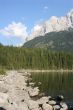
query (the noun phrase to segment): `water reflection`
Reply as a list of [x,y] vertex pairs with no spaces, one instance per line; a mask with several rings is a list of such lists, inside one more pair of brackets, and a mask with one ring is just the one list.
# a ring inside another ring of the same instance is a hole
[[[36,82],[35,85],[35,86],[39,86],[41,92],[45,92],[46,96],[47,95],[55,96],[61,94],[66,98],[66,100],[70,101],[68,100],[72,100],[73,102],[73,73],[65,73],[67,72],[63,73],[57,73],[59,72],[55,73],[57,72],[53,73],[32,73],[32,78],[33,82]],[[38,83],[39,82],[41,82],[41,85]]]

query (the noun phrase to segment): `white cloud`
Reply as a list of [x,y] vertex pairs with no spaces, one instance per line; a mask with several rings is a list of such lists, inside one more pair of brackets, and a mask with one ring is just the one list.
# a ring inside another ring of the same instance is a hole
[[48,6],[44,6],[44,10],[48,10]]
[[27,41],[32,39],[38,36],[44,35],[44,28],[43,24],[39,25],[41,24],[37,24],[32,28],[31,33],[29,36],[30,37],[27,37],[26,41],[27,39]]
[[13,22],[6,27],[4,29],[0,29],[0,34],[1,34],[10,38],[11,37],[17,37],[21,39],[26,39],[26,38],[28,35],[27,31],[27,27],[23,24],[21,22],[15,23],[17,22]]

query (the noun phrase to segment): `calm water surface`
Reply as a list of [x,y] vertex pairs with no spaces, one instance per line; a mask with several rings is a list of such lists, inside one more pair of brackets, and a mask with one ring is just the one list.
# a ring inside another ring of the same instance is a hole
[[[63,73],[58,73],[54,72],[56,73],[32,73],[32,79],[34,83],[35,81],[35,86],[39,86],[40,91],[46,93],[44,94],[54,96],[59,95],[63,95],[64,96],[66,101],[68,101],[73,102],[73,73],[65,73],[67,72]],[[41,82],[41,85],[38,83]]]

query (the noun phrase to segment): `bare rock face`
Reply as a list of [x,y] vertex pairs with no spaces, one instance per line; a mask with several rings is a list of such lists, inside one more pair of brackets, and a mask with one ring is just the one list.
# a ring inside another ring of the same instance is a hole
[[47,33],[56,31],[56,32],[65,30],[69,30],[67,29],[71,27],[72,29],[73,27],[73,8],[71,11],[67,13],[67,15],[59,18],[55,16],[53,16],[48,20],[41,24],[38,24],[33,27],[30,37],[25,38],[28,40],[26,41],[28,41],[36,37],[42,36],[46,34]]
[[69,19],[70,25],[72,25],[73,27],[73,8],[67,15],[68,21]]

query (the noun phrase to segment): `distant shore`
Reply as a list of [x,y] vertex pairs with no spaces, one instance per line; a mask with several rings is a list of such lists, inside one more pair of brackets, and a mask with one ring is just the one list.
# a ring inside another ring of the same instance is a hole
[[63,70],[65,69],[53,70],[41,70],[29,69],[23,69],[21,70],[17,70],[20,72],[38,72],[36,73],[43,72],[73,72],[73,70],[67,70],[69,69]]

